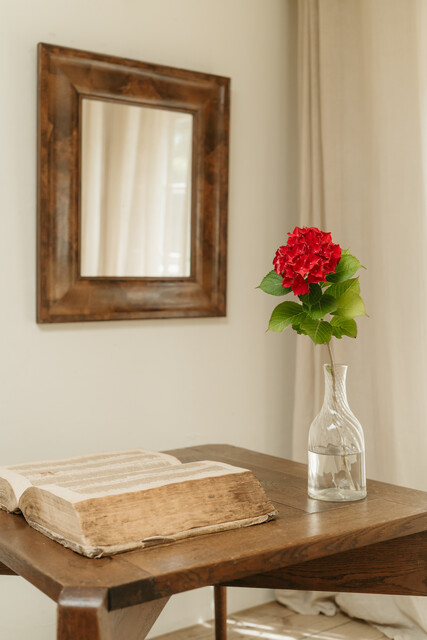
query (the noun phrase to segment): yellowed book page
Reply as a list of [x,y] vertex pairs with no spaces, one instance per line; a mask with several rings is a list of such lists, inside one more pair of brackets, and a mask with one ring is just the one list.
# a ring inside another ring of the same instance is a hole
[[0,508],[12,512],[19,512],[19,500],[24,490],[33,485],[27,478],[7,467],[0,467]]
[[124,478],[128,479],[140,474],[142,470],[154,470],[164,467],[180,465],[179,460],[170,455],[144,449],[135,449],[116,452],[111,452],[78,456],[63,459],[49,460],[11,465],[0,468],[0,507],[10,511],[19,511],[19,499],[25,489],[31,486],[40,486],[54,484],[60,486],[66,486],[71,481],[84,482],[92,479],[101,482],[107,478],[110,480]]
[[222,476],[248,472],[247,470],[220,462],[206,461],[198,461],[196,462],[158,467],[143,468],[128,475],[117,476],[106,469],[105,475],[90,477],[86,476],[72,475],[67,479],[62,479],[59,485],[54,477],[48,482],[43,482],[43,488],[47,491],[64,499],[74,504],[89,499],[145,491],[158,487],[180,483],[184,483],[192,480]]

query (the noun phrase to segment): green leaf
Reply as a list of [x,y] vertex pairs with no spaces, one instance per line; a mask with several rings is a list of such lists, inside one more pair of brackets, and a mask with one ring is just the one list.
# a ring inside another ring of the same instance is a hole
[[307,293],[298,295],[298,297],[301,301],[305,309],[309,310],[312,304],[316,303],[322,295],[322,289],[318,283],[309,283],[309,292]]
[[341,282],[350,278],[363,266],[357,258],[348,253],[343,253],[336,267],[335,272],[331,273],[326,276],[326,281],[334,283]]
[[346,290],[351,290],[358,294],[360,293],[360,287],[359,278],[357,278],[345,280],[346,281],[336,283],[329,286],[325,293],[334,296],[337,300]]
[[310,306],[313,305],[319,301],[322,296],[322,290],[319,284],[315,283],[310,283],[309,286],[308,302]]
[[358,294],[351,290],[348,290],[341,295],[337,302],[338,304],[336,311],[336,315],[351,319],[367,314],[364,303],[362,299]]
[[278,296],[285,295],[291,291],[291,287],[282,287],[282,277],[273,270],[265,276],[260,284],[257,288],[259,288],[266,293],[272,295]]
[[290,324],[299,326],[307,316],[300,304],[290,301],[285,301],[277,306],[273,311],[270,320],[268,329],[272,331],[279,332],[283,331]]
[[330,322],[332,326],[333,330],[333,334],[336,335],[335,331],[341,332],[340,338],[343,335],[353,338],[357,338],[357,325],[354,319],[345,318],[338,316],[334,316]]
[[343,334],[342,330],[338,327],[332,326],[332,336],[337,338],[342,340]]
[[301,323],[301,329],[303,329],[312,340],[316,344],[325,344],[329,342],[332,336],[332,327],[330,323],[325,321],[319,320],[315,320],[308,318]]
[[327,294],[324,294],[319,301],[314,304],[311,308],[309,314],[313,319],[319,319],[323,318],[326,314],[331,313],[337,309],[338,302],[335,297],[331,296]]
[[296,325],[292,325],[292,329],[296,331],[298,335],[307,335],[307,333],[300,327],[302,326]]

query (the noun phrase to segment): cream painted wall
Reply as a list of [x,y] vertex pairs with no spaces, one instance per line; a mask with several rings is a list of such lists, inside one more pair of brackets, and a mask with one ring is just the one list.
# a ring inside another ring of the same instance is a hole
[[[289,454],[295,337],[265,334],[266,322],[275,302],[254,288],[269,268],[278,242],[296,220],[295,61],[295,0],[141,0],[0,0],[1,119],[0,171],[2,210],[0,221],[0,273],[2,302],[1,313],[0,408],[2,441],[0,463],[141,446],[160,450],[206,442],[225,442],[276,454]],[[227,318],[93,323],[38,326],[35,321],[36,155],[36,44],[40,41],[230,76],[232,89],[228,270],[228,311]],[[7,640],[54,639],[54,604],[17,578],[1,578],[0,616]],[[173,598],[153,631],[159,633],[211,617],[211,592],[206,589]],[[243,608],[268,597],[265,592],[230,590],[230,609]]]

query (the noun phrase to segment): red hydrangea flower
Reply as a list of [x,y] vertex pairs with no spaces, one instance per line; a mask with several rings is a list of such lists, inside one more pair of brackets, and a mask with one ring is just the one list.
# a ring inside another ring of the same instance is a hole
[[291,287],[294,295],[300,295],[309,292],[309,283],[326,282],[326,275],[334,271],[341,257],[341,249],[339,245],[333,243],[329,232],[324,232],[314,227],[309,227],[300,228],[296,227],[292,233],[288,233],[288,243],[277,250],[273,263],[276,273],[282,276],[282,283],[284,287]]

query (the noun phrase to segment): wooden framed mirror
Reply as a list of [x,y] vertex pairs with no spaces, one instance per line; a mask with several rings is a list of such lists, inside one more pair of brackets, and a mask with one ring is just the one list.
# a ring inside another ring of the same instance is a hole
[[176,317],[224,316],[226,308],[226,270],[229,116],[230,82],[227,78],[39,43],[38,138],[38,256],[37,321],[41,323]]

